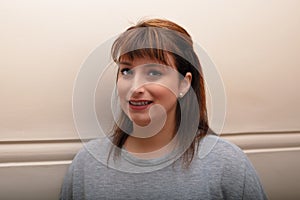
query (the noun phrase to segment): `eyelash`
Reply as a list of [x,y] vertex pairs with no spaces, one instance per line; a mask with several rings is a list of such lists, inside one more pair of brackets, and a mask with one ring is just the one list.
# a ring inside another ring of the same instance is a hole
[[126,76],[127,75],[129,74],[125,74],[129,72],[132,74],[132,73],[131,69],[127,68],[124,68],[120,70],[121,74]]
[[[163,73],[157,70],[150,70],[147,72],[147,76],[155,77],[159,77],[159,76],[163,75]],[[133,70],[132,70],[129,68],[124,68],[120,70],[121,75],[124,76],[132,75],[133,74]]]
[[163,74],[159,71],[155,70],[151,70],[151,72],[150,70],[148,74],[153,73],[151,74],[155,74],[150,76],[160,76]]

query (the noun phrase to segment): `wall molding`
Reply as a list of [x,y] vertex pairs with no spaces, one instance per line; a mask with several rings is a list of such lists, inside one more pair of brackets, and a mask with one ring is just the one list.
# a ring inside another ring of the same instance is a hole
[[222,134],[221,137],[226,139],[234,143],[244,150],[266,149],[292,148],[296,147],[300,147],[300,131],[274,131],[272,132],[250,132],[230,133]]
[[0,163],[24,162],[31,162],[52,161],[61,161],[72,160],[75,155],[82,146],[81,140],[68,139],[66,140],[43,140],[21,141],[0,141]]
[[[0,141],[0,166],[7,166],[16,165],[27,162],[39,162],[42,164],[48,162],[53,162],[58,164],[62,162],[70,162],[78,151],[84,145],[80,139],[51,139],[49,140],[44,140]],[[282,131],[278,132],[258,132],[236,133],[227,133],[219,136],[230,141],[238,145],[246,153],[253,154],[251,153],[288,151],[300,151],[300,131]]]

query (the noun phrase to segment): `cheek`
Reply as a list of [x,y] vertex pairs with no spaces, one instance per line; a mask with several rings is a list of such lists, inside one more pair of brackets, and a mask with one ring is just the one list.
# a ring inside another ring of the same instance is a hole
[[177,87],[173,87],[169,86],[168,87],[160,85],[156,85],[151,88],[152,94],[157,100],[169,101],[173,101],[177,99],[176,94],[176,93],[178,89]]
[[117,99],[118,98],[120,103],[123,110],[125,109],[126,110],[127,97],[129,89],[128,86],[121,81],[118,81],[117,84],[117,89],[118,95]]
[[128,93],[129,89],[129,85],[125,82],[121,80],[118,80],[117,84],[117,88],[118,94],[120,98],[125,98],[127,93]]
[[179,87],[177,81],[172,80],[170,81],[161,83],[163,84],[158,84],[156,89],[155,90],[162,95],[164,94],[166,97],[175,96],[178,94]]
[[123,84],[121,80],[120,82],[118,79],[117,85],[117,89],[118,95],[117,97],[120,103],[121,108],[127,115],[128,113],[128,106],[126,98],[128,93],[128,89],[127,85]]

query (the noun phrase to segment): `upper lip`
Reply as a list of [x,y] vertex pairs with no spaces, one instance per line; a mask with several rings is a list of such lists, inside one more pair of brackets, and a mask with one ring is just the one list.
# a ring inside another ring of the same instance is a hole
[[147,102],[152,100],[139,99],[131,99],[128,101],[135,102]]

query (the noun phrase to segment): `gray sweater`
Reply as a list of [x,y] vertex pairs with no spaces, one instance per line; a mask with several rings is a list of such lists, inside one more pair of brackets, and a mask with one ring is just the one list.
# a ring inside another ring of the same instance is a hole
[[207,136],[200,142],[200,147],[192,162],[188,168],[182,168],[182,159],[171,159],[171,154],[160,158],[147,160],[134,157],[123,149],[120,157],[115,161],[106,162],[111,143],[108,139],[99,139],[88,142],[80,152],[75,157],[65,177],[61,193],[61,199],[150,199],[203,199],[207,200],[212,199],[253,199],[258,200],[263,199],[267,199],[255,170],[245,154],[235,145],[216,136]]

